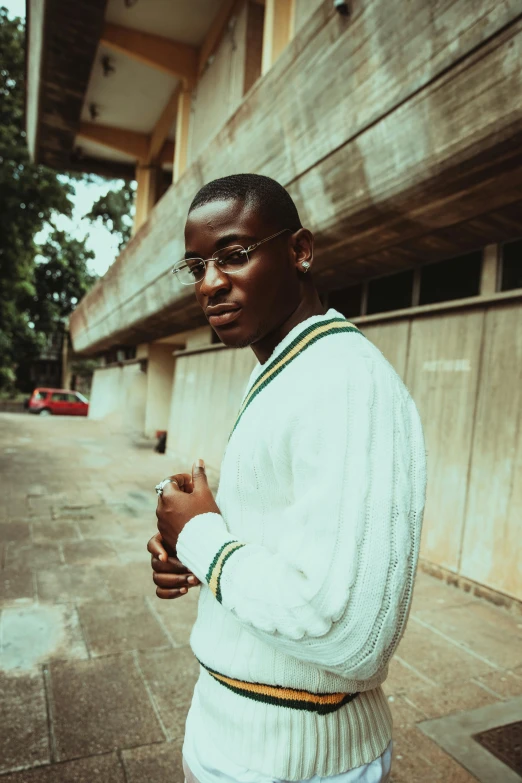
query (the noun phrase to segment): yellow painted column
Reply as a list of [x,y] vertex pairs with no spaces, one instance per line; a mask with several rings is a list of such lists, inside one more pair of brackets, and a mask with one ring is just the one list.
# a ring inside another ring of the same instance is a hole
[[190,127],[191,91],[186,89],[182,89],[179,94],[178,101],[173,168],[173,183],[177,182],[184,172],[187,166],[188,144]]
[[265,5],[265,11],[263,41],[262,64],[262,74],[264,74],[270,69],[284,49],[293,37],[294,27],[294,4],[295,0],[266,0]]

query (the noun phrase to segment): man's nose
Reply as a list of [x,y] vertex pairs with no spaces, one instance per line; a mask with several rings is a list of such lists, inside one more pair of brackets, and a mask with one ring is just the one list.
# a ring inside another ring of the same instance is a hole
[[219,268],[214,260],[210,259],[206,264],[205,275],[199,286],[199,293],[211,298],[218,291],[222,289],[229,290],[230,288],[230,282],[228,276],[221,270]]

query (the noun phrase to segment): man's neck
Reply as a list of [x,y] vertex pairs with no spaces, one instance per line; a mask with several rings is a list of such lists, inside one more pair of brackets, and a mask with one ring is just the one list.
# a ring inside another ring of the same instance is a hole
[[296,309],[278,327],[251,346],[260,364],[264,364],[271,355],[276,347],[292,329],[300,323],[315,315],[325,315],[326,309],[320,300],[318,293],[314,290],[311,294],[300,301]]

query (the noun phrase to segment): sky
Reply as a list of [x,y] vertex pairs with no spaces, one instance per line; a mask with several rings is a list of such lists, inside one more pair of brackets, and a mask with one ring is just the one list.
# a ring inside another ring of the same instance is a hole
[[[74,205],[72,218],[68,218],[62,215],[57,216],[55,223],[60,230],[66,231],[76,238],[81,239],[87,237],[86,246],[95,253],[95,258],[90,263],[90,271],[103,275],[114,260],[118,253],[118,239],[114,236],[100,223],[93,223],[83,217],[90,209],[95,200],[118,184],[113,181],[105,180],[97,177],[95,182],[73,181],[76,194],[72,199]],[[18,16],[25,19],[25,0],[0,0],[0,4],[8,9],[10,17]],[[50,230],[45,229],[34,238],[37,243],[41,243]]]

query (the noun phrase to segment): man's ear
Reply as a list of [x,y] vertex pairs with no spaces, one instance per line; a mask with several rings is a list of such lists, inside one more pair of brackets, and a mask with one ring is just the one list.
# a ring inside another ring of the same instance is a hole
[[312,265],[313,261],[314,239],[312,232],[305,228],[300,228],[293,236],[293,247],[295,255],[295,261],[298,271],[307,272]]

